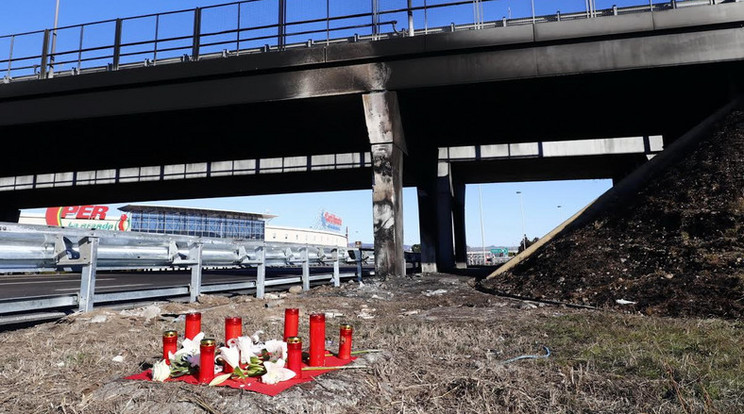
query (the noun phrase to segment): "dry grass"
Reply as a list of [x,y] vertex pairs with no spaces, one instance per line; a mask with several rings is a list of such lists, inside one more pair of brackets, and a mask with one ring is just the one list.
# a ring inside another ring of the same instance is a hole
[[[365,355],[358,363],[372,367],[367,371],[345,371],[326,374],[313,382],[297,386],[274,398],[239,390],[193,386],[177,383],[159,384],[121,380],[158,359],[160,333],[166,329],[183,329],[183,324],[166,315],[148,320],[140,312],[128,313],[101,310],[34,327],[0,334],[0,412],[73,413],[236,413],[241,412],[386,413],[505,413],[732,413],[744,411],[744,359],[741,321],[667,319],[545,306],[535,307],[477,292],[468,285],[466,278],[419,277],[357,287],[351,284],[338,289],[318,288],[307,294],[286,297],[283,302],[209,297],[196,305],[160,304],[163,314],[178,314],[191,308],[202,309],[204,330],[220,338],[224,316],[242,315],[246,331],[264,329],[269,337],[280,337],[284,307],[299,307],[304,314],[317,311],[341,313],[345,316],[328,320],[328,338],[336,339],[338,322],[349,320],[355,325],[355,349],[382,348],[385,352]],[[506,365],[501,362],[516,355],[541,353],[542,344],[554,351],[549,359],[519,361]],[[447,294],[428,297],[421,293],[446,288]],[[124,355],[124,363],[112,362],[113,356]],[[370,320],[356,317],[362,313],[375,316]],[[306,336],[306,323],[300,332]]]

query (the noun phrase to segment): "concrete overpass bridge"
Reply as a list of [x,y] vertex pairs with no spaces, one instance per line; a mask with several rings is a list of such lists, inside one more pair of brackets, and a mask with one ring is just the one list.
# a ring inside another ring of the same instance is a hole
[[[199,20],[195,18],[190,54],[173,63],[123,63],[122,23],[117,20],[111,55],[103,71],[96,67],[60,73],[60,58],[53,73],[45,43],[35,81],[20,76],[0,85],[0,131],[6,150],[0,173],[1,219],[12,222],[20,208],[68,204],[368,188],[372,182],[377,270],[381,274],[399,274],[403,268],[401,196],[402,185],[418,186],[423,260],[431,269],[464,261],[464,184],[473,182],[561,178],[619,178],[706,117],[740,91],[744,54],[744,5],[737,3],[698,2],[675,2],[662,8],[597,11],[575,18],[543,16],[517,21],[500,20],[445,28],[383,33],[376,29],[368,41],[312,42],[296,47],[281,40],[290,22],[279,22],[278,44],[239,54],[237,50],[203,55]],[[642,147],[620,152],[607,149],[633,137]],[[527,148],[536,144],[537,153],[509,154],[511,148]],[[546,143],[557,151],[561,156],[546,155]],[[698,6],[674,8],[683,3]]]

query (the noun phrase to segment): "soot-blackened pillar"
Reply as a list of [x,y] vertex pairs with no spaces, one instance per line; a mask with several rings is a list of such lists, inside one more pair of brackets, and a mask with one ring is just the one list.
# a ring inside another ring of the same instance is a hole
[[407,153],[396,92],[380,91],[363,95],[363,100],[366,122],[371,149],[374,176],[373,193],[373,213],[375,264],[375,274],[382,278],[405,275],[405,260],[403,252],[402,176],[403,156]]

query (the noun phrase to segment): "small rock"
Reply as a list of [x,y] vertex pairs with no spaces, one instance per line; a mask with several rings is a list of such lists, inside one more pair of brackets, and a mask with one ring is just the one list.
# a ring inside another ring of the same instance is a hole
[[114,357],[113,356],[112,361],[115,362],[119,363],[124,361],[124,357],[122,355],[118,355]]
[[523,303],[520,307],[520,309],[526,310],[531,309],[536,309],[537,307],[537,306],[531,303]]
[[438,289],[436,290],[428,290],[424,292],[422,292],[422,294],[428,297],[441,295],[448,292],[444,289]]
[[105,323],[107,319],[107,317],[108,316],[100,314],[102,315],[97,315],[92,318],[89,322],[90,323]]
[[265,293],[264,295],[264,299],[267,300],[276,300],[280,298],[281,297],[277,294],[273,293]]
[[273,301],[269,301],[264,304],[265,308],[275,308],[283,305],[284,304],[284,300],[271,300]]
[[298,285],[293,285],[295,286],[291,286],[288,291],[291,294],[299,294],[303,292],[302,286]]

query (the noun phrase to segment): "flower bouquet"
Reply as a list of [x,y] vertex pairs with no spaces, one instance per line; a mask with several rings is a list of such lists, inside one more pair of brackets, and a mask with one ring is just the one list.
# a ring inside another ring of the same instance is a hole
[[[293,378],[296,374],[291,370],[284,368],[287,352],[287,346],[286,342],[275,340],[262,341],[260,337],[263,331],[258,331],[250,336],[242,336],[229,340],[227,346],[219,347],[220,353],[214,357],[214,371],[215,378],[208,384],[217,385],[232,377],[238,380],[259,376],[264,384],[273,384]],[[192,339],[183,339],[182,348],[175,353],[168,353],[170,365],[164,359],[153,366],[152,375],[153,380],[162,382],[169,378],[176,378],[187,374],[194,375],[199,371],[202,359],[200,347],[200,342],[204,337],[204,333],[200,333]],[[232,372],[224,373],[226,366],[231,366]]]

